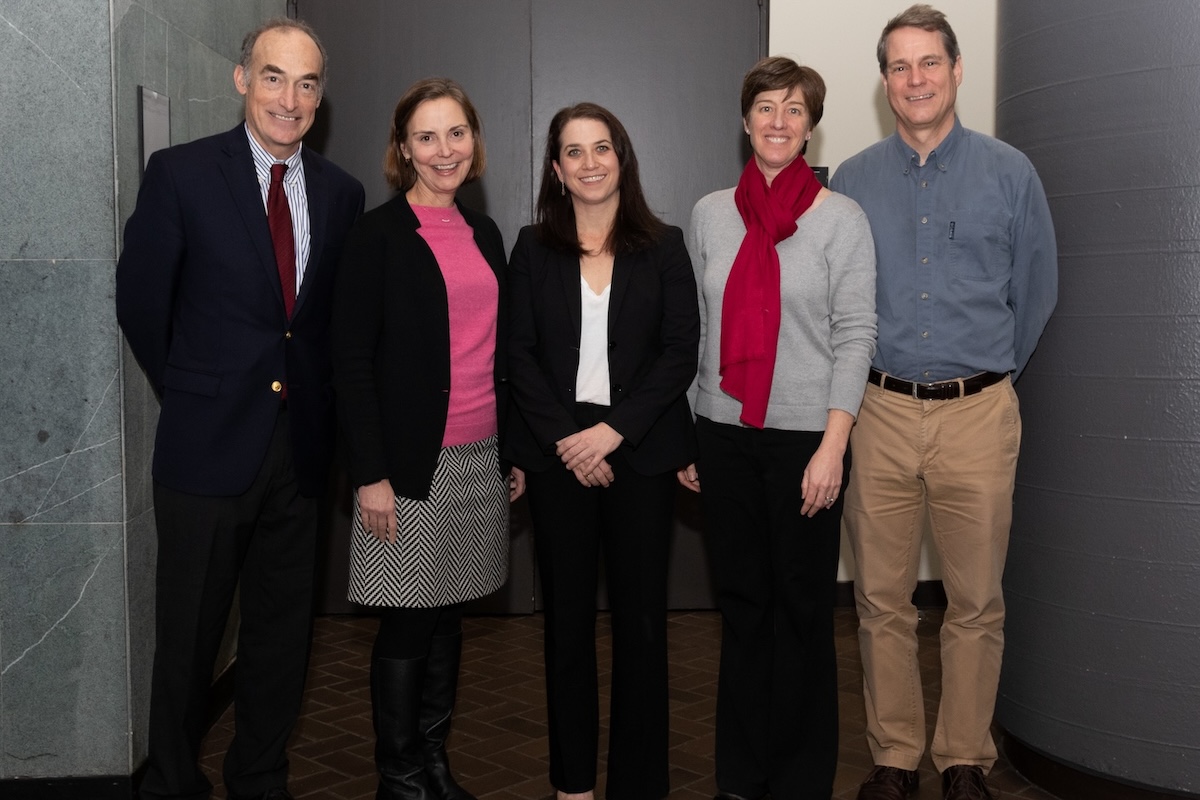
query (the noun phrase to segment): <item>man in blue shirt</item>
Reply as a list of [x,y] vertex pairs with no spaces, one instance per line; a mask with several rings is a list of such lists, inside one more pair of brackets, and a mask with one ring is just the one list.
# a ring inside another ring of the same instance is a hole
[[1001,583],[1008,542],[1021,423],[1012,382],[1026,365],[1056,302],[1057,288],[1056,247],[1046,196],[1027,157],[1008,145],[963,127],[955,114],[956,92],[964,74],[957,39],[942,12],[916,4],[885,25],[877,53],[887,98],[896,119],[896,133],[843,163],[830,186],[859,202],[871,223],[877,255],[878,347],[852,440],[853,465],[845,502],[845,521],[856,561],[856,590],[869,743],[876,766],[859,790],[858,800],[901,800],[917,791],[919,762],[926,746],[916,635],[917,612],[910,599],[916,584],[924,518],[928,517],[941,562],[948,603],[941,632],[942,694],[931,752],[947,800],[990,798],[984,779],[997,757],[990,730],[1003,648],[1004,606]]

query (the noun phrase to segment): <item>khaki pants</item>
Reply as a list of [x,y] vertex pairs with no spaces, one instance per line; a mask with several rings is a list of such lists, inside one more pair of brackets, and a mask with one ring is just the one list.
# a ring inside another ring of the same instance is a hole
[[856,562],[855,591],[863,667],[868,739],[875,764],[916,770],[925,748],[926,733],[916,637],[917,612],[911,601],[917,578],[923,516],[927,511],[940,560],[948,603],[941,632],[942,691],[931,755],[939,771],[953,764],[975,764],[989,771],[997,756],[990,730],[1002,658],[1004,607],[1001,583],[1012,515],[1012,498],[1021,431],[1018,402],[1010,380],[1004,380],[972,396],[950,400],[919,400],[868,384],[852,439],[853,465],[845,500],[845,522]]

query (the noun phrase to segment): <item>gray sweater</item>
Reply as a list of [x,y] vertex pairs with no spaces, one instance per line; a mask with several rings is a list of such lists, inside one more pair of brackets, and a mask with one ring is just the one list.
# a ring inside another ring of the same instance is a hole
[[[782,316],[776,363],[765,423],[766,428],[813,431],[824,431],[829,409],[841,409],[857,417],[875,347],[875,251],[867,219],[858,204],[843,195],[833,194],[798,220],[797,232],[777,245],[781,266]],[[720,389],[719,362],[721,321],[724,287],[746,231],[730,188],[709,194],[697,203],[692,213],[688,246],[696,275],[701,317],[700,359],[698,376],[689,396],[695,413],[716,422],[738,425],[742,404]]]

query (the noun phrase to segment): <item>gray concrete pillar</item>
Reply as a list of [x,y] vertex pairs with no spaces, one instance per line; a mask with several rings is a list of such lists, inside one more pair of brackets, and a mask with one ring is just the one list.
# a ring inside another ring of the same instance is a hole
[[1200,89],[1200,4],[1191,0],[999,0],[997,135],[1029,154],[1045,183],[1059,239],[1061,300],[1019,388],[1025,424],[1012,539],[1005,580],[1008,608],[1007,641],[996,719],[1017,739],[1055,761],[1112,779],[1177,792],[1200,793]]

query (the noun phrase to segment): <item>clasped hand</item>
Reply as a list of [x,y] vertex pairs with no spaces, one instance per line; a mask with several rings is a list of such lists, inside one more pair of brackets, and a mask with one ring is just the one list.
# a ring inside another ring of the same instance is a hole
[[556,453],[562,460],[566,469],[574,473],[578,480],[585,486],[609,486],[613,479],[613,472],[606,459],[623,441],[623,436],[604,421],[593,426],[570,435],[556,442]]

